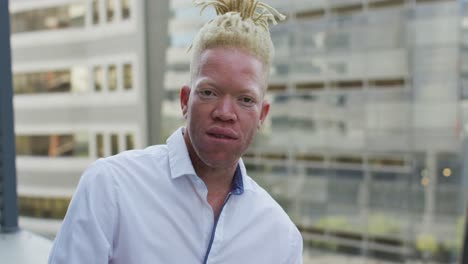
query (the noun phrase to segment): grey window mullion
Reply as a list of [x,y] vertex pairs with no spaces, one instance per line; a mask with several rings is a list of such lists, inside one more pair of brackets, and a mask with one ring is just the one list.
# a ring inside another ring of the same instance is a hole
[[13,125],[13,111],[12,100],[13,96],[10,39],[10,28],[8,0],[0,0],[0,80],[2,80],[0,84],[0,213],[0,224],[2,232],[13,232],[18,230],[18,212],[16,186],[15,151],[15,141]]

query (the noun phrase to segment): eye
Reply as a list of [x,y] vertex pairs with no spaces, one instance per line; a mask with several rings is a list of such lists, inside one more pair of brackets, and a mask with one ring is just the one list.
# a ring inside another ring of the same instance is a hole
[[200,97],[205,99],[214,97],[215,95],[216,94],[212,91],[207,89],[203,89],[205,90],[201,90],[197,93],[199,93]]
[[245,105],[250,106],[255,104],[255,100],[253,98],[246,96],[244,96],[239,99],[242,104]]

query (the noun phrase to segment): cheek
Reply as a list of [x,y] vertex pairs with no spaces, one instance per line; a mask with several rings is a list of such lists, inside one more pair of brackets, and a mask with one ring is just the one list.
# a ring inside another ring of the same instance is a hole
[[254,135],[257,130],[258,125],[260,116],[259,113],[255,112],[256,113],[250,113],[244,117],[246,121],[244,122],[243,126],[243,130],[250,135]]

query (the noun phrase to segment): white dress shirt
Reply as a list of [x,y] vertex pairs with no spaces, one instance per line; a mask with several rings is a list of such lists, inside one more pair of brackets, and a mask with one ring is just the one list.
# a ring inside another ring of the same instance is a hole
[[302,263],[302,238],[299,231],[281,207],[260,187],[247,175],[245,167],[241,159],[233,183],[233,187],[218,218],[214,220],[213,211],[207,201],[208,190],[204,183],[196,174],[192,165],[180,128],[167,140],[167,144],[154,146],[142,150],[128,151],[118,155],[98,160],[86,170],[82,177],[68,210],[62,226],[55,240],[49,259],[49,263],[89,264],[98,263],[130,264],[161,263],[165,264],[240,263],[270,264],[274,263],[289,264]]

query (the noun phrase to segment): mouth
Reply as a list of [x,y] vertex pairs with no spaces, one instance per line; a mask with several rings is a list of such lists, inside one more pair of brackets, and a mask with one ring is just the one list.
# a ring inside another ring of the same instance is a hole
[[224,140],[234,140],[238,139],[237,135],[236,134],[233,130],[224,128],[217,127],[213,127],[215,128],[212,128],[207,131],[207,135],[213,138]]
[[209,136],[219,139],[226,139],[233,140],[236,139],[228,135],[221,134],[207,133]]

